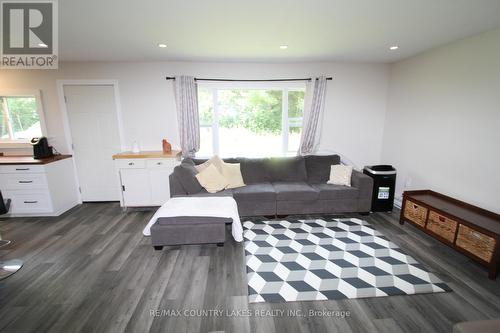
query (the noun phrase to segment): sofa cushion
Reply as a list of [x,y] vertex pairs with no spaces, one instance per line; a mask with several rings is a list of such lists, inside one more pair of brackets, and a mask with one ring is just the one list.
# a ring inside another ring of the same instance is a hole
[[191,194],[195,194],[203,190],[203,188],[196,178],[198,172],[195,168],[192,160],[184,160],[181,164],[175,167],[174,172],[176,174],[179,181],[181,185],[184,189],[186,193]]
[[319,200],[346,199],[357,199],[359,196],[359,191],[357,188],[345,186],[338,185],[324,184],[311,184],[311,186],[319,192]]
[[302,201],[317,200],[319,197],[319,191],[304,182],[274,182],[272,183],[276,193],[276,201],[286,201],[288,200],[293,201]]
[[210,165],[197,174],[196,177],[200,183],[207,191],[211,193],[215,193],[223,190],[229,185],[229,181],[218,171],[215,165],[211,164]]
[[352,166],[342,165],[331,165],[330,177],[327,183],[329,184],[351,186],[351,180],[353,168]]
[[340,159],[339,155],[326,155],[324,156],[310,155],[305,157],[305,162],[306,166],[308,183],[325,183],[329,180],[331,165],[340,164]]
[[269,160],[268,158],[239,158],[238,161],[240,163],[240,167],[243,179],[245,184],[253,184],[269,182],[271,179],[269,172],[268,166]]
[[201,216],[178,216],[174,217],[162,217],[158,218],[156,223],[160,226],[187,225],[207,224],[228,223],[232,223],[232,218],[219,217]]
[[222,175],[226,178],[229,183],[226,188],[230,189],[237,188],[245,186],[242,176],[240,163],[226,163],[225,161],[222,165]]
[[[210,159],[204,158],[196,158],[192,159],[190,158],[186,158],[183,160],[192,160],[196,166],[204,163],[208,161]],[[227,163],[239,163],[238,159],[236,158],[224,158],[221,160]]]
[[219,156],[215,155],[213,157],[206,161],[200,164],[196,164],[195,167],[197,170],[197,171],[201,172],[205,169],[210,165],[212,164],[213,165],[217,168],[218,171],[222,173],[222,164],[224,163],[222,159]]
[[259,183],[257,184],[253,184],[233,189],[233,197],[236,199],[258,201],[276,201],[276,193],[274,188],[271,183]]
[[299,156],[295,157],[271,158],[269,160],[269,169],[272,182],[303,182],[307,181],[307,174],[304,157]]
[[198,197],[210,197],[229,196],[233,197],[233,190],[231,189],[227,189],[214,193],[209,193],[206,189],[202,189],[200,192],[193,195],[191,196]]

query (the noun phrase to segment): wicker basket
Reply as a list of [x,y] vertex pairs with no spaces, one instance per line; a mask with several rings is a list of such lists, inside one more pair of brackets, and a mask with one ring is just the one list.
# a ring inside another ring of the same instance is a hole
[[423,227],[425,226],[427,215],[428,210],[424,207],[417,204],[407,199],[405,204],[404,211],[404,217],[413,222]]
[[481,233],[462,224],[460,224],[457,238],[456,245],[460,247],[489,263],[491,261],[493,253],[495,246],[495,239],[487,235]]
[[434,233],[439,236],[447,240],[452,243],[453,243],[458,224],[457,222],[447,217],[441,215],[432,210],[429,212],[429,216],[426,228]]

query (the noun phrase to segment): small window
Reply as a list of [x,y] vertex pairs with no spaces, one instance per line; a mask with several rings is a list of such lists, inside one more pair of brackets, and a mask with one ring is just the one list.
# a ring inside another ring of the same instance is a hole
[[286,84],[269,86],[263,85],[256,86],[234,85],[229,84],[221,85],[199,85],[198,94],[200,125],[200,150],[196,155],[200,157],[207,157],[216,154],[225,157],[246,156],[250,157],[267,156],[279,156],[296,155],[300,141],[304,103],[305,84]]
[[41,111],[40,95],[38,93],[28,94],[4,94],[0,91],[0,142],[12,142],[16,143],[27,142],[34,137],[39,137],[44,135],[44,128],[43,117]]

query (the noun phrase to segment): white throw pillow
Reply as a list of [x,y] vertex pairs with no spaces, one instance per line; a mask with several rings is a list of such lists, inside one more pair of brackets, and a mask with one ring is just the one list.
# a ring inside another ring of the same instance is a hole
[[332,165],[331,168],[330,173],[330,177],[327,183],[329,184],[338,185],[351,186],[351,179],[353,168],[352,166],[341,165],[339,164],[337,165]]
[[245,186],[245,184],[243,180],[239,163],[223,163],[222,166],[222,174],[226,179],[229,183],[226,188],[231,189]]
[[203,171],[205,169],[210,165],[213,164],[219,172],[220,173],[222,173],[222,166],[224,163],[222,159],[219,156],[215,155],[214,156],[205,162],[201,164],[195,166],[196,170],[199,172]]
[[203,187],[210,193],[215,193],[224,189],[228,186],[229,182],[227,180],[217,169],[213,164],[211,164],[195,176],[201,185]]

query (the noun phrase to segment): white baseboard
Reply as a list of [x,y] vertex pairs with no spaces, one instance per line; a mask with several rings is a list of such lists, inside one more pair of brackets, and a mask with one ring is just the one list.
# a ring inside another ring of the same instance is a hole
[[394,199],[394,207],[397,207],[395,208],[401,209],[402,203],[402,198],[400,197],[398,197]]

